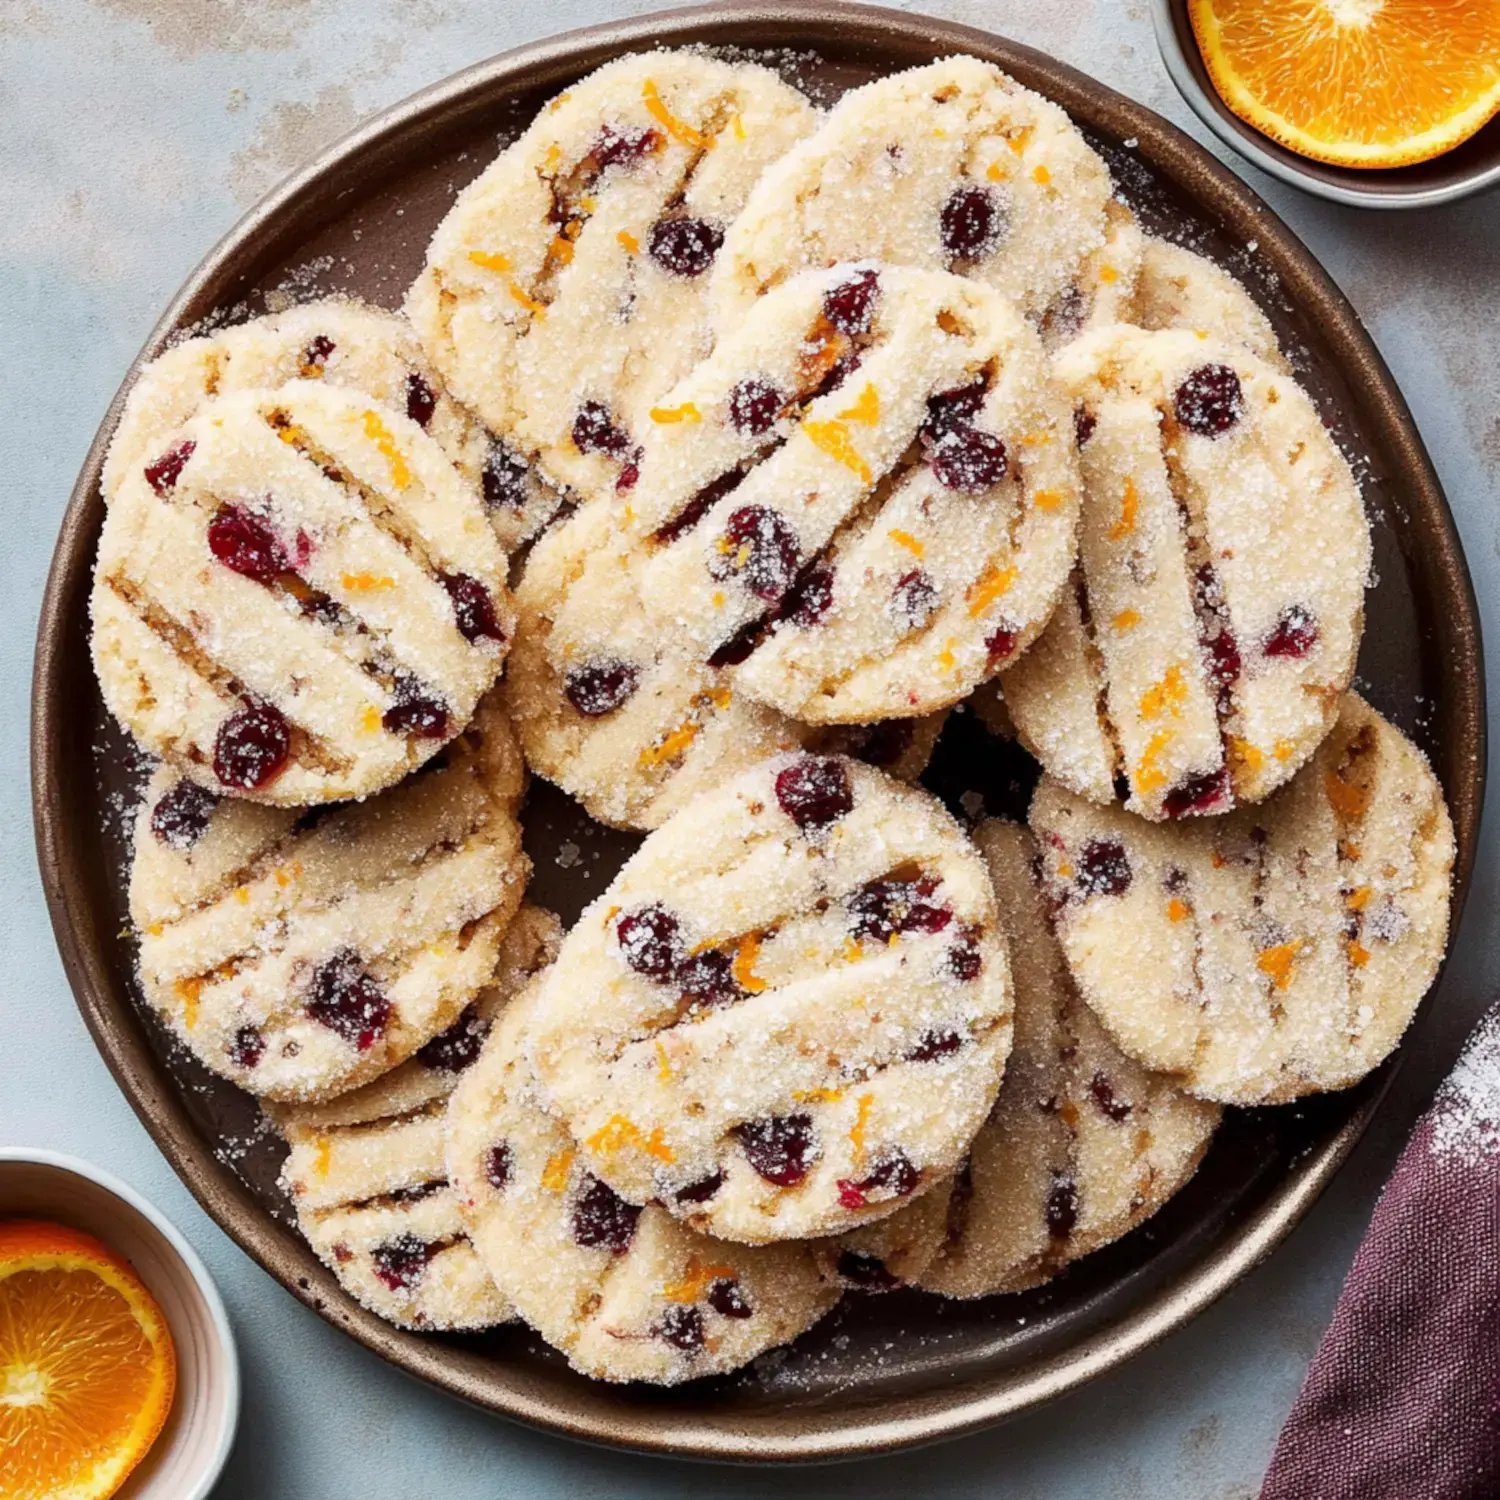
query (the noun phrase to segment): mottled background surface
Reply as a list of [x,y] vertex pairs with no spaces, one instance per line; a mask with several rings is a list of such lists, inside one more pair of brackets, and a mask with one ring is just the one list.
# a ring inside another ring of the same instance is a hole
[[[537,1497],[949,1496],[1076,1500],[1239,1500],[1252,1495],[1388,1168],[1411,1122],[1494,989],[1496,847],[1485,842],[1457,952],[1381,1120],[1314,1212],[1269,1263],[1183,1333],[1085,1390],[1005,1428],[924,1453],[796,1474],[735,1471],[617,1456],[541,1436],[466,1409],[401,1378],[288,1298],[195,1207],[114,1087],[70,1000],[47,922],[32,849],[26,766],[33,628],[57,523],[98,419],[157,313],[200,256],[268,186],[363,117],[448,72],[548,33],[661,7],[655,0],[0,0],[0,342],[8,361],[0,396],[8,541],[0,551],[0,740],[7,772],[0,780],[0,1140],[72,1150],[113,1170],[147,1193],[180,1224],[218,1278],[240,1337],[246,1387],[243,1427],[221,1494],[227,1500]],[[1500,538],[1494,501],[1500,461],[1500,195],[1425,214],[1379,216],[1322,204],[1241,168],[1310,245],[1352,299],[1405,389],[1456,511],[1491,640],[1500,640]],[[922,9],[1010,35],[1064,58],[1205,138],[1160,66],[1144,0],[928,0]]]

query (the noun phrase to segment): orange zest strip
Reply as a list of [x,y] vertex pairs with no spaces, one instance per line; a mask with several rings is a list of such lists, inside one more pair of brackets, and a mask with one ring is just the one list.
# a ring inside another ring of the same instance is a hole
[[1352,912],[1359,912],[1367,905],[1373,893],[1372,888],[1366,884],[1348,893],[1345,898],[1345,904],[1347,909]]
[[939,666],[944,673],[950,673],[956,668],[956,657],[953,649],[958,643],[956,638],[949,638],[937,658]]
[[999,160],[991,162],[986,170],[986,177],[992,182],[1000,182],[1006,180],[1007,174]]
[[1026,126],[1021,128],[1009,137],[1008,143],[1013,152],[1019,154],[1023,152],[1034,135],[1034,127]]
[[870,425],[878,424],[880,416],[880,405],[878,393],[873,383],[867,382],[853,406],[837,414],[840,419],[856,421]]
[[889,537],[900,546],[911,552],[915,556],[920,559],[925,555],[925,548],[923,543],[909,532],[894,527],[888,533]]
[[875,1097],[873,1093],[865,1093],[858,1097],[856,1120],[849,1133],[850,1140],[854,1150],[855,1162],[862,1162],[866,1151],[866,1131],[870,1115],[873,1109]]
[[759,956],[761,941],[760,934],[750,933],[740,939],[732,966],[733,978],[748,995],[762,993],[768,986],[766,981],[754,973],[754,966]]
[[1347,941],[1346,950],[1349,961],[1354,968],[1362,968],[1368,964],[1371,954],[1357,940],[1352,938]]
[[191,1031],[196,1026],[200,1007],[199,998],[203,982],[199,977],[176,980],[172,988],[184,1005],[184,1015],[183,1022],[186,1029]]
[[575,1153],[570,1147],[553,1155],[547,1162],[541,1177],[541,1185],[546,1191],[556,1194],[562,1192],[566,1186]]
[[1119,612],[1112,620],[1112,625],[1117,631],[1126,632],[1133,629],[1141,623],[1142,615],[1131,607]]
[[1140,701],[1139,710],[1143,718],[1155,718],[1167,713],[1174,717],[1180,716],[1181,708],[1187,697],[1187,686],[1181,666],[1174,663],[1167,671],[1161,682],[1148,689]]
[[623,1149],[634,1147],[668,1165],[676,1161],[675,1152],[665,1143],[662,1129],[658,1125],[647,1135],[624,1116],[617,1114],[584,1142],[589,1151],[602,1155],[613,1155]]
[[512,263],[509,257],[501,253],[492,253],[479,250],[471,250],[468,254],[469,261],[483,269],[498,273],[509,272],[512,268]]
[[1133,781],[1138,794],[1146,795],[1162,786],[1166,780],[1166,774],[1156,764],[1159,757],[1175,736],[1171,730],[1163,729],[1156,733],[1148,743],[1140,758]]
[[673,115],[662,100],[655,81],[647,78],[643,85],[642,96],[646,109],[652,116],[669,134],[685,145],[704,150],[712,149],[715,143],[714,138],[700,132],[686,122]]
[[511,282],[508,289],[510,297],[520,305],[539,319],[544,318],[547,310],[546,305],[531,296],[517,282]]
[[1120,273],[1113,265],[1106,263],[1099,268],[1099,281],[1104,284],[1112,284],[1119,280]]
[[1280,739],[1275,742],[1273,753],[1277,759],[1283,762],[1291,758],[1295,752],[1295,748],[1291,741],[1286,739]]
[[1000,598],[1010,590],[1018,575],[1016,566],[992,564],[969,591],[968,615],[972,618],[978,618],[996,600]]
[[687,723],[671,733],[661,742],[642,751],[639,758],[639,763],[643,768],[667,763],[686,751],[699,732],[699,726],[693,723]]
[[658,1061],[658,1078],[664,1082],[669,1081],[673,1073],[669,1057],[663,1042],[658,1038],[655,1044]]
[[1290,984],[1294,962],[1304,943],[1303,939],[1264,949],[1257,957],[1257,968],[1272,978],[1275,988],[1279,991],[1285,991]]
[[736,112],[732,118],[731,125],[732,133],[737,140],[743,141],[747,138],[742,113]]
[[1037,164],[1032,173],[1032,177],[1039,185],[1046,186],[1051,183],[1052,177],[1048,168],[1043,164]]
[[735,1267],[727,1265],[703,1265],[694,1257],[690,1256],[682,1281],[664,1287],[663,1294],[666,1299],[673,1302],[692,1303],[697,1301],[715,1280],[737,1280],[737,1272]]
[[1236,736],[1229,736],[1230,754],[1252,774],[1259,772],[1265,764],[1265,753],[1248,741]]
[[330,1169],[331,1161],[332,1142],[331,1138],[325,1135],[318,1138],[314,1153],[313,1170],[318,1177],[326,1177]]
[[1181,899],[1174,897],[1169,902],[1167,912],[1170,922],[1179,923],[1188,917],[1190,909]]
[[690,400],[675,408],[653,407],[649,414],[652,421],[661,424],[672,424],[680,422],[696,423],[702,420],[700,411]]
[[549,247],[549,256],[563,266],[571,263],[574,256],[574,247],[569,238],[560,235],[554,238]]
[[1325,776],[1325,792],[1332,809],[1343,818],[1354,819],[1362,817],[1368,809],[1369,795],[1367,791],[1346,782],[1331,770]]
[[837,1088],[820,1087],[815,1089],[794,1092],[793,1097],[796,1102],[814,1102],[831,1103],[836,1102],[844,1096],[844,1090]]
[[633,254],[638,253],[641,247],[638,239],[628,231],[623,229],[618,232],[616,237],[619,244],[629,253]]
[[367,705],[361,714],[360,723],[362,731],[366,733],[377,733],[382,727],[382,715],[379,709],[373,705]]
[[1063,504],[1065,496],[1061,490],[1045,488],[1035,491],[1031,498],[1034,508],[1051,513]]
[[1111,540],[1118,541],[1124,539],[1135,529],[1138,514],[1139,496],[1133,480],[1128,477],[1125,481],[1121,499],[1121,510],[1120,519],[1110,528],[1108,535]]
[[412,474],[404,456],[396,444],[394,438],[377,413],[368,409],[363,415],[363,428],[366,436],[371,440],[390,466],[392,482],[398,490],[404,490],[411,484]]
[[356,573],[345,572],[340,576],[343,588],[352,592],[370,592],[396,588],[396,579],[388,575],[377,575],[363,571]]
[[871,482],[872,474],[868,465],[855,448],[846,427],[839,420],[823,421],[804,421],[801,429],[816,447],[852,471],[866,484]]

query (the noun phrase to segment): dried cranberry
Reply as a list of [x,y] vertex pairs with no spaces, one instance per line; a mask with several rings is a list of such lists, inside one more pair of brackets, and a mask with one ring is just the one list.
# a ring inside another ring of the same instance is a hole
[[415,1055],[421,1064],[432,1070],[452,1074],[463,1072],[478,1059],[490,1029],[490,1023],[471,1009],[461,1015],[458,1020],[422,1046]]
[[302,354],[301,363],[304,368],[311,367],[321,370],[336,348],[335,340],[325,334],[317,334],[309,341]]
[[948,1056],[959,1050],[963,1044],[963,1036],[952,1028],[929,1029],[906,1055],[906,1060],[914,1062],[926,1062]]
[[930,876],[915,879],[885,878],[868,882],[844,898],[850,917],[850,931],[856,938],[887,942],[895,935],[913,932],[931,934],[945,930],[954,916],[950,908],[931,904],[927,899],[937,890],[939,882]]
[[569,668],[564,677],[564,695],[575,710],[586,717],[601,717],[614,711],[629,699],[637,689],[639,680],[638,668],[633,663],[611,658],[594,658]]
[[883,768],[895,765],[909,752],[914,742],[916,729],[915,721],[910,719],[894,719],[880,722],[866,727],[851,752],[858,759],[867,764]]
[[425,429],[429,426],[436,409],[436,395],[429,384],[422,375],[411,371],[406,377],[405,388],[405,403],[406,415],[420,427]]
[[1204,643],[1208,658],[1208,673],[1211,680],[1216,686],[1218,700],[1222,710],[1230,689],[1241,673],[1242,661],[1235,638],[1229,630],[1221,629]]
[[1188,776],[1171,789],[1163,799],[1163,810],[1168,818],[1178,818],[1191,814],[1224,810],[1233,799],[1228,766],[1222,766],[1216,770]]
[[183,469],[195,450],[196,445],[193,440],[185,439],[171,446],[153,462],[145,465],[144,474],[153,491],[160,496],[165,496],[175,487]]
[[206,831],[218,801],[215,795],[191,780],[182,779],[167,790],[157,802],[151,814],[150,825],[155,838],[174,850],[183,851],[194,846]]
[[1192,371],[1177,388],[1174,397],[1174,410],[1178,422],[1191,433],[1207,438],[1216,438],[1231,430],[1241,418],[1244,404],[1241,383],[1234,369],[1221,364],[1206,364]]
[[1095,1072],[1090,1082],[1089,1090],[1097,1108],[1111,1120],[1117,1123],[1127,1119],[1133,1110],[1129,1102],[1118,1099],[1109,1078],[1102,1072]]
[[812,628],[824,618],[832,604],[834,588],[834,573],[832,568],[822,564],[817,564],[804,572],[784,598],[778,612],[779,618],[787,620],[802,628]]
[[1006,223],[998,198],[987,189],[975,186],[957,188],[945,202],[940,215],[941,242],[945,251],[955,259],[971,260],[992,252],[998,244]]
[[1084,847],[1078,861],[1077,885],[1089,896],[1096,895],[1119,896],[1129,889],[1133,875],[1125,847],[1115,839],[1090,840]]
[[677,968],[676,981],[685,999],[695,1004],[711,1006],[738,1002],[746,997],[746,993],[734,977],[732,956],[720,949],[710,949],[688,956]]
[[844,1208],[852,1210],[860,1208],[872,1201],[885,1202],[911,1194],[922,1180],[920,1171],[901,1150],[894,1148],[882,1155],[870,1173],[861,1180],[840,1179],[837,1184],[840,1203]]
[[737,1281],[721,1278],[711,1283],[706,1295],[706,1299],[711,1308],[725,1318],[739,1320],[752,1317],[753,1309]]
[[979,944],[981,929],[973,926],[966,926],[948,952],[948,968],[953,977],[962,983],[973,982],[983,970],[983,957]]
[[1074,427],[1076,444],[1080,449],[1088,443],[1097,427],[1097,416],[1081,405],[1074,408]]
[[702,1312],[694,1305],[672,1304],[666,1308],[655,1330],[657,1336],[670,1345],[686,1353],[694,1353],[702,1349],[706,1340]]
[[633,167],[645,158],[659,150],[665,141],[663,137],[656,129],[635,127],[618,128],[605,124],[588,153],[600,170],[613,166]]
[[450,722],[448,708],[444,702],[425,691],[415,678],[403,674],[396,679],[393,689],[393,703],[382,714],[382,726],[388,733],[423,738],[441,738],[448,734]]
[[988,388],[987,378],[983,374],[967,384],[936,393],[927,399],[927,415],[919,434],[926,442],[935,443],[955,430],[969,427],[981,408]]
[[648,243],[648,251],[652,259],[664,270],[673,275],[688,278],[699,276],[708,269],[724,240],[724,231],[720,225],[704,220],[687,217],[673,217],[659,220],[651,227]]
[[637,972],[662,983],[672,979],[683,959],[679,923],[676,917],[660,904],[652,904],[623,914],[616,924],[617,938],[627,964]]
[[1262,649],[1266,656],[1298,659],[1306,656],[1317,644],[1320,634],[1317,618],[1311,610],[1299,604],[1293,604],[1283,611]]
[[756,377],[749,377],[737,383],[731,391],[728,406],[730,420],[735,429],[745,436],[759,436],[770,430],[788,399],[774,384]]
[[977,428],[963,427],[951,431],[931,451],[930,463],[937,478],[948,489],[967,494],[979,494],[991,489],[1005,478],[1009,467],[1005,445],[1000,438]]
[[247,1070],[255,1069],[265,1050],[265,1038],[257,1027],[248,1024],[237,1028],[228,1045],[228,1055],[234,1064]]
[[869,1252],[851,1249],[840,1250],[836,1265],[837,1274],[841,1280],[854,1287],[873,1292],[887,1292],[899,1289],[904,1283],[890,1272],[881,1258]]
[[848,813],[853,807],[853,790],[847,770],[839,761],[808,756],[799,759],[783,769],[776,775],[775,788],[778,801],[784,812],[803,831],[825,827]]
[[911,630],[920,629],[928,622],[939,606],[940,600],[938,588],[931,576],[921,569],[913,569],[901,576],[894,586],[889,606],[893,615]]
[[765,629],[765,617],[761,616],[749,621],[716,646],[706,659],[706,665],[715,670],[737,665],[747,660],[759,644]]
[[386,1196],[394,1202],[403,1203],[417,1202],[430,1197],[443,1190],[448,1185],[445,1179],[437,1178],[409,1186],[392,1189]]
[[879,288],[878,272],[872,270],[860,270],[826,291],[823,298],[823,315],[834,328],[847,335],[868,334],[873,324],[873,315]]
[[491,443],[485,458],[481,474],[482,493],[486,507],[491,511],[503,508],[521,510],[526,502],[528,466],[523,458],[503,442],[496,441]]
[[763,600],[778,601],[790,589],[796,577],[799,559],[797,536],[783,516],[764,505],[741,506],[730,514],[720,541],[710,555],[709,570],[716,579],[737,578],[750,593]]
[[575,1201],[572,1214],[572,1234],[576,1242],[582,1247],[604,1249],[616,1254],[624,1253],[631,1246],[642,1209],[619,1197],[606,1183],[588,1175]]
[[214,772],[223,785],[242,791],[256,790],[268,784],[284,769],[290,750],[290,729],[286,719],[274,705],[245,703],[223,722],[216,736],[214,756]]
[[640,465],[643,455],[641,449],[636,449],[625,461],[616,479],[615,486],[616,493],[624,493],[634,488],[640,477]]
[[490,1186],[497,1191],[503,1191],[509,1183],[514,1167],[513,1151],[508,1142],[501,1141],[491,1146],[485,1154],[483,1171],[485,1179]]
[[378,1279],[392,1292],[409,1289],[419,1282],[437,1247],[414,1234],[406,1232],[376,1246],[372,1252],[373,1269]]
[[573,441],[580,453],[601,452],[616,458],[623,456],[631,446],[629,436],[614,423],[612,414],[607,406],[597,401],[586,401],[575,415],[571,431]]
[[731,469],[702,487],[679,513],[653,534],[653,540],[665,545],[670,544],[694,528],[707,512],[742,481],[743,473],[738,469]]
[[1039,332],[1050,347],[1070,341],[1082,331],[1088,312],[1088,304],[1084,292],[1076,283],[1071,283],[1054,298],[1042,315],[1039,325]]
[[811,1114],[798,1112],[790,1115],[765,1117],[736,1125],[730,1133],[739,1141],[749,1164],[764,1179],[781,1187],[794,1187],[805,1178],[813,1160],[815,1144]]
[[715,1170],[705,1177],[678,1190],[674,1195],[675,1201],[681,1204],[700,1204],[711,1200],[722,1187],[725,1179],[723,1171]]
[[457,627],[466,639],[472,643],[484,638],[502,642],[506,639],[495,613],[492,598],[482,582],[469,574],[455,573],[442,575],[440,579],[452,600]]
[[353,948],[345,947],[335,953],[315,969],[303,1007],[310,1018],[334,1032],[361,1052],[368,1050],[387,1028],[391,1014],[391,1002],[363,966],[360,956]]
[[1079,1203],[1076,1183],[1070,1176],[1054,1175],[1045,1205],[1045,1221],[1049,1234],[1055,1238],[1065,1238],[1070,1235],[1077,1222]]
[[267,522],[243,506],[226,502],[220,506],[208,524],[207,539],[211,553],[222,565],[241,575],[263,584],[270,583],[287,568],[287,559],[283,546]]
[[1019,637],[1019,632],[1011,627],[999,626],[987,637],[985,643],[989,665],[994,666],[1005,661],[1014,653]]

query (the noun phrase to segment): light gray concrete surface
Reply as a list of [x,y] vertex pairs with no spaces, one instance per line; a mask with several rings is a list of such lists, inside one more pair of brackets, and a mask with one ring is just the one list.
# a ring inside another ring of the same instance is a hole
[[[1004,1428],[924,1453],[799,1474],[711,1469],[610,1454],[541,1436],[464,1408],[397,1375],[288,1298],[203,1215],[154,1149],[95,1054],[70,998],[52,940],[35,869],[26,770],[33,627],[56,526],[96,422],[157,313],[195,262],[265,188],[366,114],[472,61],[549,33],[659,6],[655,0],[0,0],[0,414],[6,542],[0,549],[0,837],[0,1140],[72,1150],[115,1171],[152,1197],[183,1228],[218,1278],[241,1338],[247,1402],[223,1500],[614,1497],[875,1496],[1229,1500],[1252,1495],[1389,1166],[1412,1120],[1494,987],[1496,846],[1487,841],[1434,1024],[1417,1038],[1384,1116],[1314,1212],[1271,1261],[1186,1331],[1086,1390]],[[1314,201],[1244,169],[1348,291],[1406,391],[1457,513],[1491,641],[1500,642],[1500,545],[1495,494],[1500,467],[1500,195],[1421,215],[1377,216]],[[923,9],[1010,35],[1066,59],[1205,138],[1170,84],[1156,54],[1145,0],[925,0]]]

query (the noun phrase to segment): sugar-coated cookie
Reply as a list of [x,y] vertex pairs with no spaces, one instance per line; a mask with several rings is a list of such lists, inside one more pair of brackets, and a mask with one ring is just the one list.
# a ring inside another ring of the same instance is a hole
[[954,1168],[993,1100],[1010,1042],[1010,980],[984,864],[951,817],[928,795],[851,760],[798,754],[778,756],[691,803],[651,835],[570,933],[542,986],[528,1051],[544,1090],[577,1139],[590,1169],[630,1202],[662,1201],[672,1213],[721,1238],[753,1243],[835,1233],[886,1216]]
[[1003,693],[1022,741],[1060,781],[1093,800],[1112,800],[1118,784],[1129,808],[1153,820],[1220,811],[1263,799],[1305,763],[1332,726],[1353,673],[1362,626],[1371,541],[1358,486],[1312,403],[1293,381],[1242,348],[1181,330],[1147,331],[1119,326],[1086,334],[1063,350],[1053,366],[1078,405],[1085,494],[1078,571],[1041,639],[1003,676]]
[[498,948],[522,897],[529,870],[516,817],[523,776],[519,753],[493,697],[437,765],[374,799],[312,816],[215,796],[167,768],[157,770],[137,816],[129,908],[140,935],[140,973],[146,999],[207,1067],[256,1094],[286,1100],[319,1100],[349,1090],[393,1068],[452,1024],[494,972]]
[[728,234],[713,273],[711,293],[721,331],[734,326],[752,301],[799,269],[870,257],[901,265],[957,271],[993,286],[1032,313],[1040,313],[1067,284],[1084,256],[1101,243],[1111,186],[1108,171],[1063,110],[977,58],[956,56],[874,81],[845,95],[816,131],[766,171]]
[[1081,992],[1123,1050],[1146,1066],[1174,1074],[1195,1094],[1227,1103],[1268,1104],[1355,1083],[1394,1049],[1436,973],[1447,935],[1454,836],[1441,789],[1420,750],[1352,693],[1343,699],[1336,726],[1307,766],[1267,803],[1222,817],[1163,827],[1081,799],[1050,777],[1039,786],[1030,812],[1058,935]]
[[629,1205],[593,1174],[566,1127],[547,1108],[525,1058],[525,1034],[545,1000],[535,984],[504,1016],[450,1100],[447,1171],[479,1255],[517,1311],[578,1370],[596,1379],[670,1384],[735,1369],[765,1350],[794,1339],[837,1303],[840,1289],[821,1275],[810,1249],[798,1244],[748,1247],[715,1241],[674,1220],[662,1207]]
[[176,432],[169,467],[130,468],[113,498],[101,538],[91,602],[94,663],[106,703],[137,740],[210,789],[283,805],[303,805],[366,795],[396,782],[461,730],[497,674],[514,632],[505,558],[477,498],[433,439],[406,415],[335,386],[299,379],[273,391],[241,391],[214,398]]
[[953,703],[1023,650],[1046,622],[1074,557],[1078,494],[1071,408],[1050,380],[1040,342],[1010,302],[985,286],[949,274],[862,263],[802,274],[757,300],[744,322],[656,406],[625,519],[648,552],[641,595],[660,627],[716,663],[737,665],[737,686],[766,705],[808,722],[857,722],[925,713]]
[[457,395],[516,450],[588,496],[630,487],[636,445],[653,400],[708,350],[707,273],[731,224],[763,169],[810,129],[815,115],[800,94],[764,68],[685,51],[653,51],[619,58],[562,92],[458,199],[434,236],[423,272],[409,293],[407,309],[431,358]]

